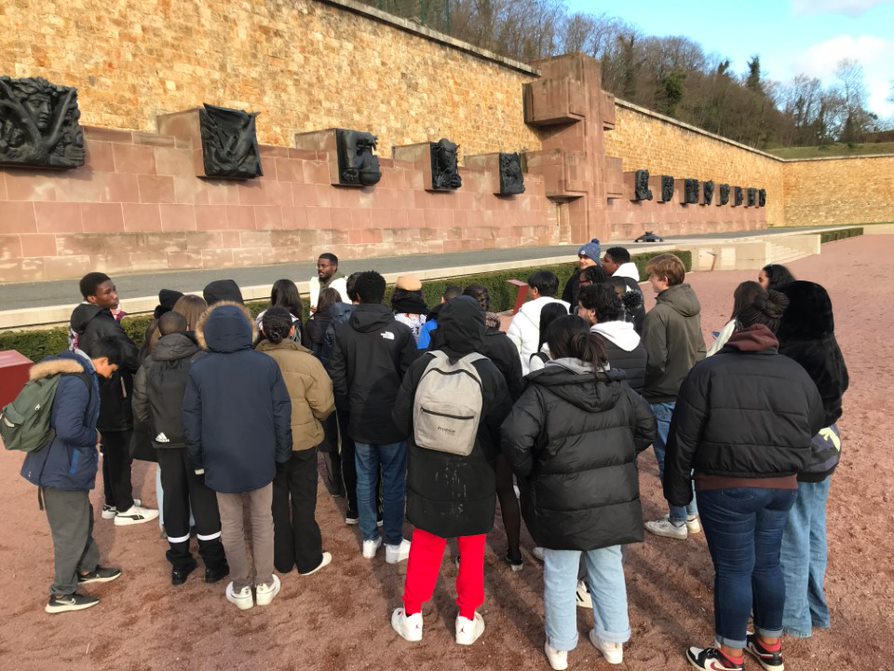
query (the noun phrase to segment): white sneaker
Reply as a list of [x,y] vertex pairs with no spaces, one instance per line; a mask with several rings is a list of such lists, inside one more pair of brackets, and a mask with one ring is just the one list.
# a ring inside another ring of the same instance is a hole
[[254,604],[253,602],[251,588],[249,587],[245,587],[237,593],[234,588],[234,583],[230,582],[226,588],[225,592],[227,600],[235,605],[241,610],[247,610],[252,608]]
[[562,671],[568,668],[567,651],[560,651],[553,648],[547,640],[544,646],[544,651],[551,668],[555,671]]
[[[102,511],[101,515],[102,519],[113,519],[117,516],[118,512],[117,507],[104,504],[102,507]],[[134,497],[133,501],[136,506],[141,506],[141,500]]]
[[472,645],[483,633],[485,629],[485,624],[483,618],[477,611],[474,616],[474,620],[470,620],[462,616],[457,616],[455,624],[455,635],[456,643],[462,645]]
[[698,515],[693,515],[687,519],[686,524],[687,530],[689,534],[695,534],[700,533],[702,529]]
[[382,544],[381,536],[373,540],[364,540],[362,543],[362,555],[364,558],[371,559],[375,557],[378,549]]
[[270,584],[262,584],[256,586],[256,604],[259,606],[265,606],[269,605],[281,589],[281,582],[278,576],[274,574],[273,576],[273,582]]
[[317,572],[331,563],[332,559],[331,553],[327,552],[322,552],[322,560],[320,564],[311,570],[307,572],[303,573],[299,573],[299,575],[304,576],[309,576]]
[[592,599],[587,587],[585,581],[578,581],[576,592],[576,602],[578,607],[589,609],[593,609]]
[[396,564],[409,558],[411,543],[408,539],[404,539],[398,544],[395,545],[385,544],[385,559],[388,564]]
[[536,546],[531,550],[532,557],[533,555],[539,562],[544,562],[544,548]]
[[655,535],[670,538],[682,540],[686,540],[688,536],[687,524],[683,523],[679,525],[673,523],[667,518],[663,518],[653,521],[647,521],[644,525],[646,530]]
[[403,608],[398,608],[393,611],[391,619],[391,624],[394,630],[403,638],[408,641],[413,642],[421,641],[423,632],[423,621],[421,612],[407,616]]
[[160,512],[156,509],[143,508],[136,503],[127,510],[118,512],[114,519],[115,526],[123,526],[139,524],[151,521],[158,518]]
[[589,638],[591,642],[602,654],[608,663],[613,664],[623,664],[623,644],[608,642],[601,639],[596,635],[594,630],[590,630],[589,634]]

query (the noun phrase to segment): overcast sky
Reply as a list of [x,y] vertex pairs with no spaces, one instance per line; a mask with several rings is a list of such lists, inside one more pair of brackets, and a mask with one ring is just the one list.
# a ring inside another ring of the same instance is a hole
[[639,28],[644,34],[660,36],[683,35],[701,44],[705,51],[729,58],[736,73],[745,73],[748,59],[754,54],[760,55],[763,77],[785,82],[799,73],[817,77],[826,85],[835,81],[835,66],[842,58],[852,58],[861,63],[864,69],[869,109],[883,118],[894,117],[894,103],[888,101],[894,76],[894,0],[754,0],[742,3],[651,0],[634,0],[630,2],[604,2],[597,0],[566,0],[569,10],[616,16]]

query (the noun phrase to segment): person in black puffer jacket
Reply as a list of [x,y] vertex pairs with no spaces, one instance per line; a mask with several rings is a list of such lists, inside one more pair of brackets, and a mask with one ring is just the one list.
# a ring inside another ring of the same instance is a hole
[[[395,424],[408,434],[407,517],[416,528],[413,535],[403,599],[405,608],[396,610],[392,618],[393,627],[408,640],[419,640],[422,632],[421,606],[432,597],[448,538],[459,538],[460,566],[457,584],[459,614],[456,623],[457,643],[470,644],[483,630],[483,620],[476,610],[484,601],[484,555],[486,534],[493,528],[496,497],[495,462],[499,446],[499,427],[511,408],[511,400],[503,377],[491,361],[480,359],[471,363],[481,380],[482,406],[476,437],[470,455],[462,456],[420,447],[415,444],[413,419],[414,401],[421,378],[432,360],[432,355],[426,354],[413,363],[406,374],[395,402],[393,415]],[[438,332],[442,350],[452,362],[481,350],[485,330],[483,310],[472,297],[460,296],[445,304],[439,315]]]
[[163,499],[164,527],[169,546],[166,556],[172,567],[171,579],[173,585],[182,585],[197,565],[190,552],[190,515],[194,516],[199,552],[205,563],[205,583],[217,582],[229,573],[221,538],[220,518],[215,494],[196,473],[188,458],[182,420],[182,403],[192,363],[203,356],[194,337],[186,332],[188,326],[186,318],[175,312],[166,312],[156,321],[160,337],[135,377],[133,403],[135,425],[142,427],[151,440],[157,456],[164,495]]
[[591,332],[599,336],[603,342],[610,368],[624,371],[626,381],[634,391],[641,392],[643,388],[646,364],[646,351],[632,323],[624,320],[624,310],[621,298],[609,284],[601,284],[582,288],[579,295],[578,308],[578,315],[590,324]]
[[567,652],[577,645],[577,631],[575,595],[580,554],[587,556],[589,589],[593,596],[597,624],[589,638],[610,663],[622,663],[624,643],[631,637],[620,545],[643,540],[643,527],[636,458],[654,439],[657,425],[646,401],[607,369],[604,348],[582,319],[571,315],[557,319],[549,328],[547,339],[552,359],[542,370],[529,374],[527,388],[501,427],[502,448],[518,477],[522,493],[522,511],[535,542],[544,548],[544,595],[547,638],[545,651],[553,668],[565,668]]
[[826,510],[832,475],[840,459],[841,443],[837,422],[842,413],[842,397],[849,384],[848,371],[834,333],[834,320],[831,301],[824,287],[811,282],[792,281],[779,290],[789,298],[790,303],[783,316],[779,331],[780,352],[800,364],[818,387],[824,410],[823,429],[812,439],[809,464],[798,473],[798,491],[783,534],[780,559],[786,587],[786,598],[782,621],[784,633],[801,638],[811,637],[813,628],[829,628],[831,624],[829,608],[824,595],[824,580],[827,561]]
[[[778,342],[774,334],[788,299],[774,291],[758,295],[736,315],[740,326],[720,352],[696,365],[681,385],[667,446],[664,476],[664,495],[673,507],[690,503],[692,471],[703,525],[715,569],[715,637],[719,648],[688,648],[686,656],[695,668],[744,669],[743,650],[748,649],[765,668],[782,668],[781,640],[785,585],[778,558],[783,531],[797,492],[796,475],[809,461],[811,438],[823,425],[822,403],[815,384],[797,363],[778,353]],[[752,610],[756,634],[747,634],[746,627]]]

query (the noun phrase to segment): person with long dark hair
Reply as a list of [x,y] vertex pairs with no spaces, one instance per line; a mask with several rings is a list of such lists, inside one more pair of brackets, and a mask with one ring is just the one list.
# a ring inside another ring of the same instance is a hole
[[[549,360],[549,347],[547,341],[547,334],[550,324],[557,319],[563,316],[567,316],[569,312],[564,303],[557,302],[547,304],[543,307],[540,313],[539,326],[539,333],[537,349],[529,358],[528,366],[529,372],[533,372],[542,369]],[[583,288],[591,285],[584,285]]]
[[714,341],[708,350],[706,356],[711,356],[717,353],[726,343],[735,331],[737,323],[737,314],[747,305],[751,304],[757,295],[762,294],[766,294],[766,290],[758,282],[750,281],[746,281],[739,284],[734,292],[734,303],[732,312],[729,320],[720,332],[717,332]]
[[587,582],[593,598],[594,626],[588,638],[611,664],[623,662],[623,644],[631,638],[621,545],[643,540],[643,525],[636,458],[656,436],[656,422],[646,401],[608,368],[603,344],[582,319],[568,315],[553,321],[547,335],[551,359],[543,369],[529,374],[526,389],[501,427],[502,448],[519,479],[523,515],[536,543],[544,548],[545,653],[552,669],[567,669],[567,653],[577,645],[576,591],[581,554],[587,563]]
[[780,290],[785,286],[795,281],[795,278],[788,268],[780,264],[768,264],[761,269],[758,275],[758,282],[763,289],[768,290]]
[[[270,302],[272,307],[283,307],[292,315],[292,321],[296,328],[293,338],[296,342],[301,343],[303,336],[303,303],[296,285],[291,279],[279,279],[272,284]],[[263,335],[263,320],[266,310],[258,314],[256,318],[256,325]]]
[[[787,594],[779,559],[783,532],[797,492],[797,474],[807,465],[812,437],[823,424],[822,403],[815,384],[800,365],[780,353],[775,333],[788,300],[778,292],[760,294],[737,314],[738,329],[719,353],[695,366],[681,385],[668,439],[663,484],[665,496],[671,506],[684,506],[691,501],[693,479],[703,526],[715,570],[714,593],[715,647],[689,647],[685,654],[690,664],[699,669],[743,671],[745,649],[768,671],[783,670],[781,643],[783,610]],[[754,634],[747,633],[747,623],[753,612]]]

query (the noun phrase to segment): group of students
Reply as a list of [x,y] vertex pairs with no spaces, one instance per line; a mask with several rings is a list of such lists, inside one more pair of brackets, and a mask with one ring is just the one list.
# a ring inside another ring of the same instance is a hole
[[[117,413],[132,402],[133,451],[144,434],[158,457],[172,584],[182,584],[197,566],[188,546],[194,530],[209,584],[230,576],[225,597],[240,609],[269,605],[281,588],[278,572],[310,575],[331,563],[315,519],[318,447],[326,450],[331,491],[347,496],[346,523],[359,525],[361,555],[372,560],[384,543],[386,563],[409,560],[401,606],[392,613],[391,627],[407,641],[422,640],[422,605],[432,598],[448,538],[458,540],[456,642],[469,646],[483,633],[485,543],[499,502],[507,540],[506,563],[521,570],[520,525],[523,517],[544,566],[545,654],[552,669],[567,669],[567,653],[577,645],[577,604],[593,608],[592,643],[609,662],[620,663],[630,634],[622,546],[643,540],[644,531],[676,540],[704,530],[715,568],[715,646],[685,651],[692,666],[717,671],[743,669],[746,649],[767,671],[782,671],[781,635],[810,636],[813,628],[830,626],[822,587],[825,568],[825,503],[841,446],[836,427],[848,374],[834,335],[831,301],[822,286],[763,269],[758,287],[738,287],[731,324],[706,360],[698,300],[678,256],[661,253],[645,267],[657,304],[645,315],[638,271],[623,247],[602,252],[595,239],[579,250],[579,268],[559,300],[556,275],[538,271],[528,281],[530,297],[503,334],[485,286],[449,287],[438,306],[428,311],[417,279],[401,277],[387,307],[385,278],[373,270],[341,278],[334,255],[321,255],[311,293],[311,320],[303,324],[297,286],[285,279],[274,284],[271,307],[254,320],[231,279],[212,282],[202,298],[162,292],[157,318],[148,329],[142,361],[112,313],[118,306],[113,282],[94,272],[80,282],[85,303],[74,311],[72,350],[33,368],[34,374],[81,373],[89,385],[64,374],[53,412],[56,436],[49,447],[26,457],[22,475],[40,487],[55,542],[56,573],[47,612],[92,607],[98,600],[76,592],[79,584],[118,578],[120,570],[99,566],[88,494],[96,479],[96,443],[102,445],[104,467],[123,436],[108,444],[108,424],[97,423],[109,396]],[[669,507],[667,517],[643,523],[636,457],[652,443]],[[106,486],[106,506],[121,515],[152,519],[151,512]],[[90,329],[77,313],[89,310],[103,327]],[[243,515],[251,518],[251,543],[246,546]],[[414,527],[410,540],[403,536],[405,518]],[[756,632],[745,632],[752,613]]]

